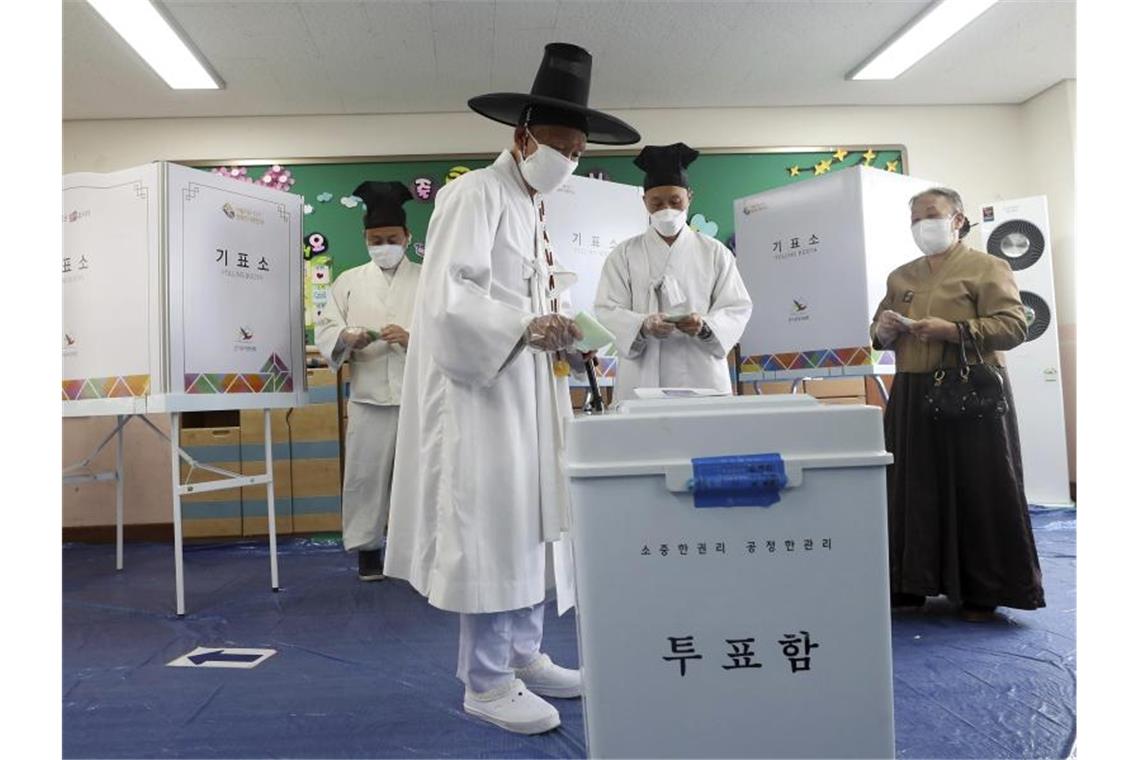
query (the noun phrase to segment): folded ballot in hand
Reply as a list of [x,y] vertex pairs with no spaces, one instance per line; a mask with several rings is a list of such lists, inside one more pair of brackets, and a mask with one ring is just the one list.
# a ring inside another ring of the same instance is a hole
[[591,314],[585,311],[579,311],[573,320],[583,333],[583,338],[574,344],[575,349],[583,352],[596,351],[614,342],[615,336]]

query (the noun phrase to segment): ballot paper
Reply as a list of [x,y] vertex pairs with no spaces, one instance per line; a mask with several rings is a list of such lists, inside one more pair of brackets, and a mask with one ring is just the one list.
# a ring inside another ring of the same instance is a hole
[[633,390],[638,399],[657,399],[710,397],[729,396],[732,392],[709,388],[637,388]]
[[614,342],[615,336],[591,314],[585,311],[579,311],[574,320],[583,333],[583,338],[573,345],[576,349],[583,352],[596,351]]

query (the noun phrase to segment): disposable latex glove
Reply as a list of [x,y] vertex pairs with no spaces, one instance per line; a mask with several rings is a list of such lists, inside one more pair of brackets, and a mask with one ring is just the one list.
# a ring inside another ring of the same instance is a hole
[[373,341],[373,339],[365,328],[357,327],[350,327],[344,329],[339,336],[347,350],[358,350],[363,348]]
[[676,328],[687,335],[692,336],[696,336],[701,332],[705,325],[703,318],[698,313],[691,313],[676,323]]
[[571,319],[559,314],[550,314],[535,318],[528,324],[524,336],[525,341],[528,346],[540,351],[553,352],[568,349],[577,341],[583,337],[580,329]]
[[644,321],[642,327],[642,333],[648,336],[659,338],[664,338],[669,336],[677,329],[675,325],[665,320],[666,315],[661,313],[649,315]]
[[875,328],[875,333],[881,344],[885,346],[892,344],[898,337],[902,333],[907,332],[908,328],[901,320],[896,312],[889,310],[885,310],[880,316]]
[[382,328],[380,332],[380,338],[386,342],[398,344],[406,349],[409,341],[409,333],[403,328],[398,325],[391,324]]

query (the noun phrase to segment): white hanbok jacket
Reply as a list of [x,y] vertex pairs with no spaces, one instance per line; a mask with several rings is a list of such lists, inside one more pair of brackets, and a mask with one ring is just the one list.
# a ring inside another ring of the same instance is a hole
[[328,304],[315,326],[315,340],[318,348],[334,372],[347,360],[352,368],[351,401],[382,406],[400,405],[406,355],[405,349],[398,344],[377,340],[351,354],[338,344],[339,335],[346,327],[360,327],[377,331],[392,323],[409,331],[420,276],[421,266],[405,258],[390,278],[372,262],[344,271],[333,283]]
[[[739,274],[733,254],[722,243],[685,226],[670,247],[652,227],[644,233],[619,243],[608,256],[600,279],[595,306],[596,317],[615,335],[619,361],[615,398],[621,400],[635,397],[634,388],[679,387],[711,388],[731,392],[732,386],[726,357],[739,340],[752,312],[752,302]],[[639,334],[645,319],[653,313],[680,314],[696,312],[702,316],[713,334],[705,340],[678,331],[663,340]]]

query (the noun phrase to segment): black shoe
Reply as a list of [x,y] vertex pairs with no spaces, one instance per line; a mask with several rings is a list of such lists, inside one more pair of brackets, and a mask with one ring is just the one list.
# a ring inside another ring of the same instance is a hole
[[358,553],[358,576],[361,581],[379,581],[384,580],[382,554],[380,550],[360,550]]
[[987,622],[997,620],[996,607],[989,605],[979,605],[968,602],[964,602],[961,607],[960,612],[960,616],[965,620],[969,622]]
[[891,593],[890,600],[892,609],[918,609],[924,606],[926,599],[923,595],[903,593]]

